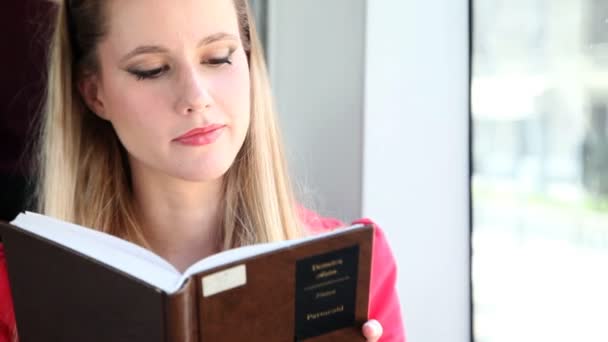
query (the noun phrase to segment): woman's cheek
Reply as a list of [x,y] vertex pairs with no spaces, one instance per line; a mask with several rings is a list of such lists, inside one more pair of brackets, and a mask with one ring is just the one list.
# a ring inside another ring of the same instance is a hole
[[114,102],[113,110],[115,111],[112,122],[115,129],[121,141],[130,152],[138,154],[150,149],[150,147],[163,141],[171,138],[166,130],[171,125],[159,113],[161,107],[157,100],[141,93],[129,92],[122,95],[119,101]]
[[156,126],[166,126],[165,119],[160,113],[164,110],[164,107],[161,95],[154,89],[139,89],[140,91],[125,92],[122,96],[122,100],[120,104],[120,109],[116,109],[123,112],[125,117],[124,117],[131,129],[142,128],[150,129]]

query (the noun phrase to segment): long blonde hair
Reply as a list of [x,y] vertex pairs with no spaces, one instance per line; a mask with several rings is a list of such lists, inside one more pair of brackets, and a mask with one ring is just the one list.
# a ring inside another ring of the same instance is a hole
[[[110,233],[148,247],[134,211],[129,168],[125,152],[110,123],[99,118],[86,107],[77,90],[76,82],[84,73],[97,71],[96,46],[105,33],[104,0],[65,0],[59,2],[49,54],[48,85],[40,132],[38,165],[40,182],[37,191],[39,211],[45,214]],[[220,248],[225,249],[248,244],[294,238],[301,235],[301,225],[289,178],[263,54],[249,5],[246,0],[234,0],[239,22],[243,44],[249,60],[251,87],[251,123],[243,145],[230,169],[224,176],[224,190]]]

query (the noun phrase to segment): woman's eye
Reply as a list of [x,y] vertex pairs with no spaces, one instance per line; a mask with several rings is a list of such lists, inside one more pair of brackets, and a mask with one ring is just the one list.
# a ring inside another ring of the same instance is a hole
[[201,63],[204,64],[209,65],[213,67],[218,67],[226,64],[231,65],[232,63],[232,56],[235,50],[234,49],[230,49],[225,57],[211,58],[206,59]]
[[141,80],[158,78],[159,77],[169,69],[169,67],[167,66],[163,66],[158,68],[146,70],[135,70],[135,69],[128,71],[131,73],[136,76],[137,80]]
[[206,64],[218,66],[220,65],[227,64],[231,65],[232,63],[232,59],[231,61],[230,56],[226,56],[228,57],[220,58],[212,58],[205,61]]

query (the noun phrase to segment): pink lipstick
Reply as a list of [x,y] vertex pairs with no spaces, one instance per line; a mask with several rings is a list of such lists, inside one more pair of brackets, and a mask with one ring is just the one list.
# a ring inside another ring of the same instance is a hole
[[219,138],[223,132],[226,125],[213,124],[200,128],[195,128],[176,138],[173,141],[177,142],[183,145],[192,146],[201,146],[211,144],[215,142]]

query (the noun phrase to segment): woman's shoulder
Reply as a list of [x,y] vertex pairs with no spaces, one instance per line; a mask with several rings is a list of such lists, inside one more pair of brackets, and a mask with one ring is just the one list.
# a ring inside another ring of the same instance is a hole
[[[330,217],[325,217],[319,214],[314,211],[302,206],[298,206],[298,214],[301,221],[302,222],[307,233],[314,234],[328,232],[343,227],[348,225],[338,219]],[[374,226],[374,246],[381,242],[380,245],[386,245],[386,239],[383,231],[371,218],[360,218],[350,223],[353,224],[368,224]]]
[[328,217],[324,217],[313,211],[303,206],[298,206],[297,209],[299,218],[303,225],[306,232],[312,234],[321,233],[333,230],[345,226],[343,222],[337,219]]
[[13,310],[12,298],[10,288],[9,286],[8,273],[3,245],[0,242],[0,341],[12,341],[14,334],[15,320]]

